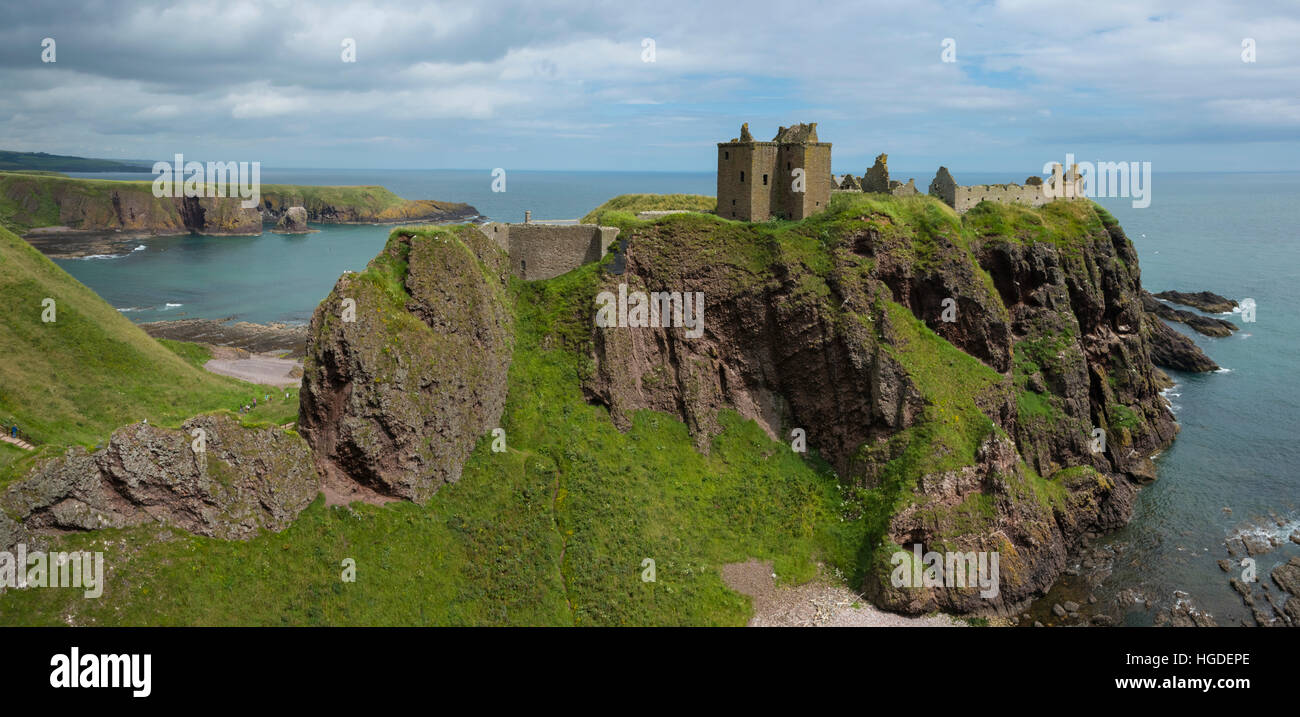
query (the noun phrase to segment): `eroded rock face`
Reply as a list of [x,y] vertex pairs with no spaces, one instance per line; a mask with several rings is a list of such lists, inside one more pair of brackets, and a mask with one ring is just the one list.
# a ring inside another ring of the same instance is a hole
[[305,208],[300,206],[294,206],[285,211],[276,224],[274,231],[278,233],[295,234],[301,234],[308,233],[312,231],[307,225],[308,214]]
[[498,425],[507,390],[506,377],[512,350],[512,316],[504,290],[507,265],[503,254],[472,226],[396,234],[363,274],[345,274],[315,312],[310,327],[301,394],[300,424],[326,480],[327,497],[332,501],[397,499],[425,501],[442,485],[458,480],[465,460],[479,438]]
[[[264,531],[282,531],[319,493],[319,483],[304,440],[279,428],[246,429],[226,416],[198,416],[186,422],[180,431],[136,423],[116,430],[106,447],[92,453],[78,447],[35,468],[28,478],[11,486],[0,499],[3,509],[21,520],[25,533],[125,527],[155,521],[173,525],[196,534],[225,539],[248,539]],[[0,541],[22,539],[20,532],[0,525]],[[204,452],[194,451],[197,429],[203,430]]]
[[[692,340],[682,328],[593,329],[595,371],[583,386],[591,398],[608,406],[617,425],[626,426],[633,410],[648,408],[680,414],[703,449],[718,429],[717,412],[725,407],[757,421],[774,439],[788,442],[792,428],[806,429],[808,445],[834,466],[842,479],[873,492],[899,476],[909,447],[941,461],[945,444],[923,444],[944,399],[925,396],[920,381],[943,367],[912,363],[904,356],[909,333],[889,304],[901,305],[954,347],[988,367],[986,385],[970,397],[993,426],[967,465],[915,474],[877,539],[908,550],[997,551],[1001,557],[999,595],[987,600],[970,588],[895,589],[885,561],[864,577],[863,591],[883,607],[915,614],[933,610],[1006,615],[1053,584],[1086,534],[1120,527],[1130,518],[1136,484],[1156,477],[1150,456],[1171,442],[1178,429],[1160,391],[1164,385],[1153,359],[1135,252],[1119,227],[1093,218],[1091,230],[1068,247],[995,236],[958,240],[942,229],[921,252],[912,227],[875,215],[831,243],[829,268],[818,270],[778,250],[754,259],[762,245],[702,218],[675,217],[635,230],[629,238],[625,275],[606,277],[602,290],[614,292],[620,280],[632,291],[699,291],[706,295],[705,334]],[[1094,429],[1106,435],[1106,447],[1093,451]]]

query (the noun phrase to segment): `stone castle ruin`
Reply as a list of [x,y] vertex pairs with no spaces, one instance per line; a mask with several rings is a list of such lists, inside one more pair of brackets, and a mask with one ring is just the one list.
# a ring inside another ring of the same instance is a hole
[[490,222],[479,226],[480,230],[508,254],[512,274],[520,279],[535,280],[554,278],[588,263],[601,260],[619,234],[619,229],[591,224],[579,224],[534,222],[528,212],[523,223]]
[[747,124],[742,125],[740,137],[718,144],[717,197],[717,214],[721,217],[746,221],[765,221],[771,218],[802,219],[826,208],[831,194],[831,144],[818,141],[815,123],[781,127],[771,142],[754,141]]
[[[929,194],[937,197],[956,210],[960,215],[983,201],[1023,204],[1029,206],[1040,206],[1056,198],[1075,198],[1084,196],[1084,185],[1076,163],[1066,172],[1059,163],[1054,165],[1052,177],[1046,182],[1046,191],[1042,177],[1029,176],[1023,184],[958,185],[947,168],[941,166],[929,187]],[[1062,191],[1056,191],[1055,187],[1062,187]]]
[[[745,221],[766,221],[770,219],[801,219],[826,209],[832,192],[884,193],[902,197],[920,195],[913,178],[904,183],[890,178],[886,154],[880,154],[861,178],[851,174],[838,178],[831,174],[831,144],[818,141],[815,123],[781,127],[771,142],[754,141],[747,123],[742,126],[740,136],[718,144],[717,216]],[[1045,184],[1041,177],[1031,176],[1022,184],[958,185],[946,167],[940,167],[927,192],[943,201],[959,213],[964,213],[982,201],[1040,206],[1056,198],[1084,197],[1083,181],[1076,164],[1064,173],[1060,164],[1056,164],[1051,178]],[[796,171],[801,169],[803,185],[797,183]]]
[[[861,178],[850,174],[838,179],[831,174],[831,144],[818,141],[815,122],[780,128],[771,142],[755,141],[745,123],[738,138],[718,144],[717,216],[744,221],[766,221],[773,218],[797,220],[825,210],[833,192],[881,193],[901,197],[920,195],[913,178],[904,183],[890,178],[886,154],[880,154]],[[603,258],[619,235],[618,228],[568,222],[535,222],[527,211],[523,223],[488,222],[478,228],[508,254],[512,275],[525,280],[549,279]],[[948,169],[941,166],[927,191],[962,214],[983,201],[1039,206],[1055,198],[1085,196],[1077,165],[1064,173],[1059,163],[1046,183],[1038,176],[1030,176],[1024,184],[958,185]],[[638,219],[653,219],[687,210],[639,212]]]

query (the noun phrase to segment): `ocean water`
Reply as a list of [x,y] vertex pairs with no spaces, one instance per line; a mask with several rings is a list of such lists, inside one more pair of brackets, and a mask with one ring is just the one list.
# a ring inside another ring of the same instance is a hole
[[[345,270],[359,271],[381,250],[392,227],[363,225],[312,225],[322,231],[304,236],[266,233],[257,237],[166,237],[141,240],[138,250],[119,256],[55,260],[58,264],[136,322],[189,318],[235,318],[255,322],[306,322]],[[467,202],[491,220],[522,221],[525,209],[536,219],[577,219],[613,196],[626,193],[692,193],[712,195],[716,189],[714,173],[622,172],[508,172],[504,192],[493,192],[491,170],[262,170],[263,183],[322,185],[381,185],[406,198]],[[76,176],[104,179],[149,180],[152,174],[72,173]]]
[[[1150,290],[1212,291],[1235,299],[1254,298],[1258,320],[1243,324],[1239,315],[1225,316],[1243,327],[1230,338],[1208,338],[1174,326],[1193,338],[1226,371],[1196,375],[1169,372],[1179,385],[1167,392],[1183,430],[1172,447],[1158,458],[1159,480],[1141,490],[1131,524],[1101,541],[1122,549],[1108,578],[1094,594],[1104,602],[1129,589],[1152,601],[1153,608],[1133,607],[1123,616],[1126,624],[1149,624],[1157,610],[1167,609],[1181,590],[1222,625],[1235,625],[1249,615],[1215,561],[1226,557],[1225,540],[1243,530],[1267,530],[1284,538],[1300,525],[1300,385],[1294,379],[1300,355],[1300,318],[1295,311],[1300,273],[1300,238],[1296,218],[1300,200],[1300,173],[1262,174],[1156,174],[1149,208],[1137,209],[1125,198],[1100,200],[1121,222],[1139,252],[1144,285]],[[57,263],[137,322],[188,317],[305,322],[344,270],[360,270],[381,249],[390,227],[325,225],[320,233],[303,236],[265,234],[259,237],[174,237],[143,240],[141,249],[117,258],[61,260]],[[558,172],[509,172],[506,193],[492,193],[490,171],[265,170],[262,175],[266,183],[384,185],[404,197],[466,201],[492,219],[520,221],[526,208],[538,219],[575,219],[614,195],[631,192],[714,194],[713,173]],[[1300,545],[1288,542],[1255,560],[1261,581],[1268,581],[1267,571],[1300,552]],[[1077,581],[1067,577],[1039,605],[1082,597]],[[988,173],[960,173],[961,183],[1019,181],[1024,178]],[[925,187],[930,176],[897,172]],[[100,178],[144,179],[151,175],[95,175]]]

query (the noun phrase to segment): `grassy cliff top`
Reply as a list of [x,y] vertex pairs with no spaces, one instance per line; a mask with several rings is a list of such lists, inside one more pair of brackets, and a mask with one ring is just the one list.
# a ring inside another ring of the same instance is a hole
[[636,212],[651,211],[682,210],[692,210],[712,212],[716,209],[716,198],[711,196],[687,194],[623,194],[615,197],[605,202],[583,217],[583,223],[606,223],[602,217],[609,212],[625,213],[629,217],[635,217]]
[[[113,195],[138,194],[146,207],[154,200],[152,178],[138,181],[74,178],[52,173],[25,172],[0,172],[0,221],[17,231],[62,224],[59,208],[65,204],[90,204],[110,209]],[[269,205],[279,210],[292,206],[304,206],[310,213],[347,214],[359,221],[402,221],[424,217],[438,211],[472,210],[464,203],[405,199],[381,186],[331,186],[260,184],[260,199],[263,206]],[[226,196],[238,196],[238,187],[227,187]]]

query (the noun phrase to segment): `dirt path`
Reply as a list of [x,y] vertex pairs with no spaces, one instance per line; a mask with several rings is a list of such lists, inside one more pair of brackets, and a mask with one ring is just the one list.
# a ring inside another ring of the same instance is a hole
[[255,354],[240,358],[214,358],[204,363],[204,368],[210,372],[260,384],[284,387],[289,386],[297,386],[301,381],[302,362],[266,354]]
[[732,589],[751,597],[755,614],[747,625],[751,627],[879,627],[885,626],[952,627],[964,626],[963,622],[947,616],[908,617],[882,611],[872,606],[863,598],[847,588],[820,579],[798,586],[777,586],[772,562],[752,559],[746,562],[724,565],[722,572],[723,581]]
[[33,445],[21,439],[15,438],[8,435],[0,435],[0,441],[2,441],[16,446],[22,449],[30,451],[36,449]]

